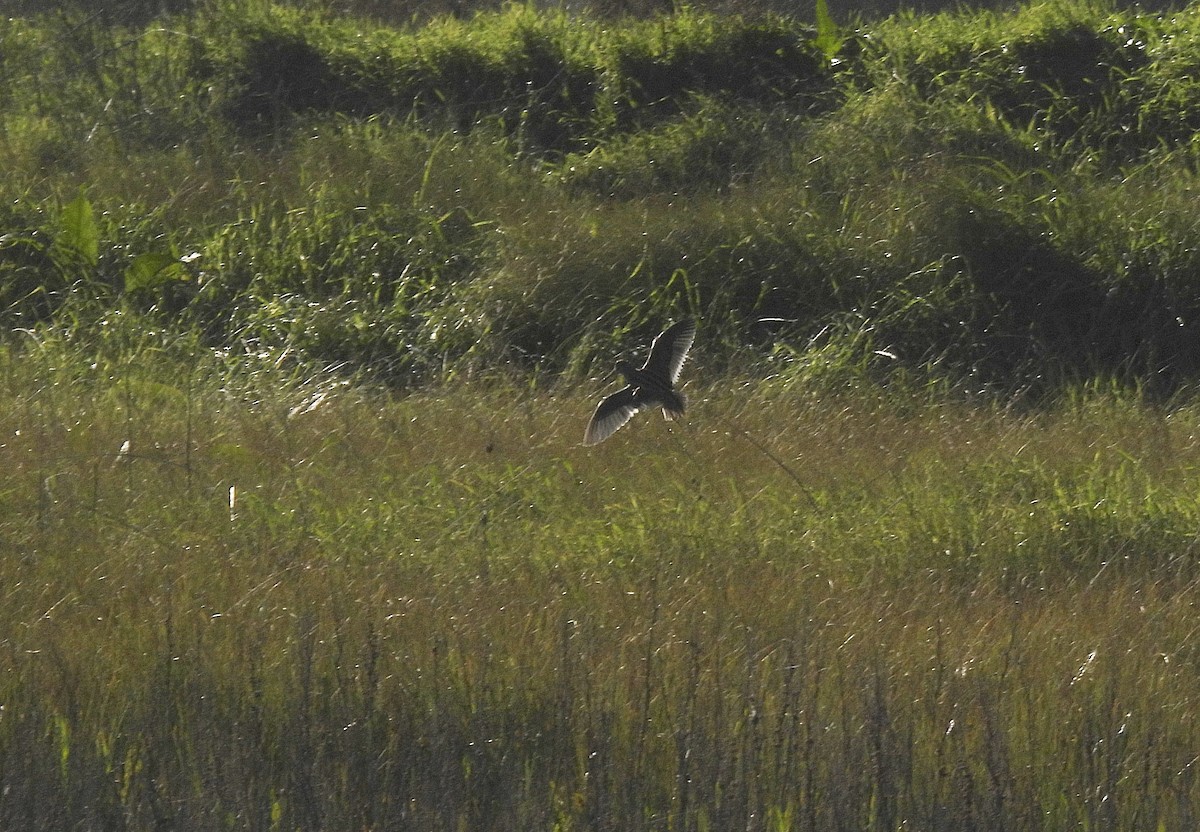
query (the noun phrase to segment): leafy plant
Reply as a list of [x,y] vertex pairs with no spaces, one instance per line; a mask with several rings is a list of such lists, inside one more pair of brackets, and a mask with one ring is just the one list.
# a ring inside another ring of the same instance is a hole
[[844,36],[830,14],[827,0],[816,0],[815,14],[816,18],[817,34],[813,41],[815,46],[824,54],[826,61],[831,62],[835,60],[845,41]]

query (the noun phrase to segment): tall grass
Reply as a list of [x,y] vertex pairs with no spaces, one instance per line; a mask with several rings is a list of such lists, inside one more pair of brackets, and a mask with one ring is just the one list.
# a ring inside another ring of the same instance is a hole
[[[727,18],[692,10],[654,21],[609,22],[522,7],[401,28],[309,8],[214,3],[139,27],[73,13],[5,21],[1,137],[9,161],[0,176],[7,203],[0,266],[14,290],[4,306],[24,323],[49,318],[83,284],[118,286],[133,264],[175,259],[186,281],[159,281],[135,299],[201,328],[218,349],[276,353],[314,369],[337,364],[403,386],[501,364],[542,371],[583,368],[577,356],[686,310],[704,317],[726,360],[784,337],[792,346],[836,332],[870,333],[869,361],[912,374],[935,370],[971,387],[1052,389],[1096,375],[1119,376],[1169,395],[1195,375],[1194,178],[1188,12],[1167,18],[1076,3],[1030,5],[1013,11],[902,15],[831,40],[798,20],[778,17]],[[62,212],[82,191],[95,210],[99,235],[96,267],[45,277],[44,253],[55,246]],[[29,310],[23,300],[54,279],[64,284]]]
[[782,384],[752,392],[691,386],[693,418],[681,427],[645,420],[585,455],[578,442],[591,399],[488,384],[388,399],[323,377],[233,384],[206,358],[178,365],[194,345],[145,336],[136,357],[95,362],[50,339],[4,358],[3,622],[0,751],[5,826],[148,828],[578,828],[926,829],[1171,828],[1187,824],[1196,803],[1193,654],[1197,454],[1194,407],[1147,409],[1134,397],[1093,391],[1036,414],[861,392],[818,398]]
[[[1194,623],[1197,531],[1195,198],[1189,11],[1167,18],[1073,3],[895,19],[831,38],[787,17],[722,18],[692,10],[646,23],[510,9],[403,29],[292,5],[217,3],[144,22],[72,13],[0,21],[0,301],[0,749],[0,825],[5,828],[208,829],[1171,829],[1195,826]],[[685,424],[645,418],[585,454],[580,435],[614,353],[683,313],[701,318]]]

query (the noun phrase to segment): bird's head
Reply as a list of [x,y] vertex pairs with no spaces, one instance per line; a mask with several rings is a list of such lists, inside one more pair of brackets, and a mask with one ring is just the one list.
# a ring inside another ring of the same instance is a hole
[[615,371],[620,375],[628,382],[632,382],[632,376],[636,371],[636,367],[629,361],[623,359],[617,361]]

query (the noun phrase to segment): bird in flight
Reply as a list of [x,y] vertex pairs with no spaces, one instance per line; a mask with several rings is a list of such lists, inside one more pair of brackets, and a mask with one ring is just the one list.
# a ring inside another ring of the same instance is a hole
[[693,319],[685,318],[666,329],[653,340],[649,356],[641,369],[624,360],[618,361],[616,369],[625,379],[627,386],[603,399],[597,407],[586,429],[584,445],[593,445],[602,442],[623,426],[643,407],[660,406],[666,419],[675,419],[685,412],[685,398],[673,388],[696,334],[696,324]]

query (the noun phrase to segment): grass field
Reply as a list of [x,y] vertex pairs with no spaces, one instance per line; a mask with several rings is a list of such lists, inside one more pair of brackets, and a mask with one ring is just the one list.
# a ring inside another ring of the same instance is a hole
[[[1200,818],[1198,596],[1200,529],[1200,230],[1197,226],[1196,6],[1163,15],[1074,1],[853,23],[685,9],[649,19],[511,7],[395,25],[314,5],[216,0],[87,14],[76,8],[0,20],[0,757],[0,828],[30,830],[662,830],[945,830],[1191,830]],[[684,381],[690,412],[677,424],[648,413],[594,449],[581,438],[613,364],[685,314],[701,322]]]
[[0,823],[9,828],[354,829],[1160,829],[1188,827],[1198,804],[1195,616],[1200,414],[1192,407],[1153,409],[1109,393],[1086,393],[1039,413],[864,395],[822,399],[770,385],[692,384],[693,416],[682,426],[646,419],[593,450],[579,444],[591,396],[466,385],[391,399],[330,380],[222,388],[201,372],[168,383],[154,366],[88,368],[36,365],[37,350],[5,359],[3,570]]

